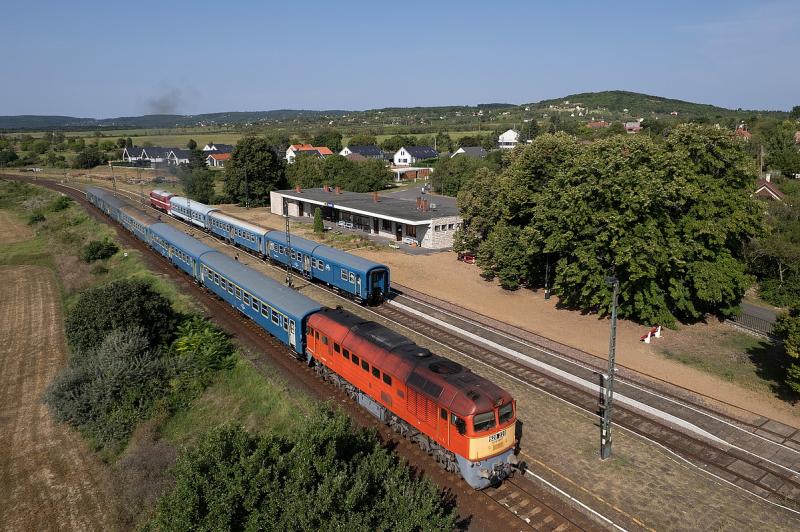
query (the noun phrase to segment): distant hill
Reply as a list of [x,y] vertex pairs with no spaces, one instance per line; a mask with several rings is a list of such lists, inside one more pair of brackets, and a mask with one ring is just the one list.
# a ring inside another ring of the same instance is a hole
[[733,110],[707,104],[703,104],[626,91],[615,90],[574,94],[524,105],[501,103],[490,103],[467,106],[409,107],[405,108],[391,107],[360,111],[330,110],[278,110],[247,112],[229,112],[192,115],[150,115],[101,119],[55,116],[22,115],[16,116],[0,116],[0,130],[10,131],[31,130],[89,130],[167,128],[198,126],[257,125],[284,122],[321,128],[333,119],[338,124],[353,124],[392,125],[404,127],[455,127],[478,123],[502,125],[518,124],[531,117],[531,112],[546,114],[554,108],[560,111],[579,105],[590,110],[592,114],[615,119],[630,117],[666,116],[676,111],[681,119],[704,117],[710,120],[733,117],[747,119],[753,114],[769,115],[781,118],[787,114],[782,111],[763,111]]
[[654,113],[658,115],[668,115],[673,112],[677,112],[679,116],[690,117],[703,116],[712,117],[743,113],[776,114],[786,114],[781,111],[763,111],[733,110],[708,104],[703,104],[627,91],[614,90],[607,91],[572,94],[561,98],[546,100],[530,104],[538,108],[547,108],[551,105],[556,106],[562,106],[568,101],[570,106],[579,104],[590,109],[606,109],[615,113],[622,113],[626,108],[630,114],[645,117]]

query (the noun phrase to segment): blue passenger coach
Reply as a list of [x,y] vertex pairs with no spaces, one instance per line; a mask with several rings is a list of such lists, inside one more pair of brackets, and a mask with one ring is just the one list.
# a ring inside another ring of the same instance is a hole
[[217,251],[202,254],[201,260],[201,283],[207,288],[247,316],[272,335],[292,349],[297,354],[305,356],[305,339],[304,332],[308,316],[322,309],[322,305],[303,295]]
[[352,296],[359,302],[380,303],[388,294],[390,283],[388,267],[361,257],[302,238],[291,236],[290,247],[286,245],[285,233],[278,231],[271,231],[266,234],[267,247],[265,254],[271,259],[284,265],[288,263],[306,277],[316,279]]
[[158,221],[147,215],[138,209],[128,206],[124,206],[119,209],[119,221],[126,229],[134,234],[138,238],[149,245],[151,241],[149,228]]
[[213,211],[208,214],[209,222],[209,228],[213,233],[218,235],[225,239],[242,247],[252,250],[260,255],[264,253],[265,243],[265,236],[268,231],[258,226],[225,214],[219,211]]
[[170,214],[205,229],[209,227],[208,214],[219,209],[183,197],[175,196],[170,199]]
[[116,197],[110,192],[100,188],[94,187],[88,187],[85,192],[87,199],[107,215],[116,221],[120,222],[119,215],[119,209],[127,205],[127,203]]
[[150,245],[157,251],[167,258],[175,265],[199,281],[200,277],[200,258],[204,253],[214,251],[211,247],[165,223],[159,222],[150,226]]

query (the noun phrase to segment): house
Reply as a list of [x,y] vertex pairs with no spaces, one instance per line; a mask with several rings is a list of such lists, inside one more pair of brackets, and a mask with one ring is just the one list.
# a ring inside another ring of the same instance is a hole
[[464,155],[472,158],[479,159],[483,159],[488,155],[485,149],[479,146],[472,146],[470,147],[462,147],[455,151],[450,157],[452,158],[458,155]]
[[423,160],[437,158],[439,154],[433,147],[427,146],[411,146],[409,147],[402,147],[393,155],[393,162],[395,166],[409,166]]
[[364,162],[370,159],[358,153],[353,152],[343,156],[347,159],[354,162]]
[[144,148],[134,147],[127,147],[123,150],[122,159],[127,162],[132,163],[130,162],[140,161],[144,160]]
[[224,168],[225,164],[231,157],[232,153],[215,153],[212,151],[206,158],[206,163],[209,167],[218,168]]
[[351,146],[345,146],[338,154],[346,157],[351,154],[358,154],[366,158],[377,159],[383,159],[383,151],[378,146],[370,145],[355,145]]
[[513,149],[519,142],[519,132],[514,129],[510,129],[499,135],[498,145],[500,149]]
[[795,132],[794,139],[796,144],[800,144],[800,131],[796,131],[798,132]]
[[205,152],[210,152],[212,151],[220,153],[232,153],[235,147],[231,145],[223,144],[215,144],[214,142],[205,145],[202,151]]
[[171,149],[167,156],[167,165],[177,166],[181,164],[188,164],[189,162],[190,150],[182,149]]
[[296,155],[302,152],[312,152],[316,151],[318,156],[323,157],[323,158],[334,154],[328,147],[316,147],[310,144],[296,144],[294,145],[290,145],[287,149],[285,157],[289,164],[293,163]]
[[640,132],[641,128],[641,123],[638,121],[635,121],[631,122],[625,122],[624,127],[626,132],[629,133],[636,133]]
[[760,198],[771,200],[783,201],[784,194],[772,184],[769,177],[765,179],[759,179],[757,182],[756,189],[753,195]]
[[157,147],[148,147],[143,149],[143,159],[150,161],[152,165],[161,164],[167,161],[168,156],[171,151],[169,148]]
[[740,138],[746,141],[748,141],[752,138],[752,134],[748,131],[745,129],[743,125],[740,125],[736,130],[734,134],[737,138]]
[[599,121],[591,121],[587,123],[587,127],[591,129],[598,129],[610,127],[610,123],[603,120]]

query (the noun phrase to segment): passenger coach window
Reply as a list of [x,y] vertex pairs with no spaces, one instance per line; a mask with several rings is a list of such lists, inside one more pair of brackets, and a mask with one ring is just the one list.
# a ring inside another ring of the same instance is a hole
[[346,270],[342,270],[341,273],[341,278],[343,281],[347,281],[348,279],[348,273]]
[[507,404],[502,406],[499,410],[499,421],[501,424],[506,422],[512,418],[513,414],[513,406],[511,402]]

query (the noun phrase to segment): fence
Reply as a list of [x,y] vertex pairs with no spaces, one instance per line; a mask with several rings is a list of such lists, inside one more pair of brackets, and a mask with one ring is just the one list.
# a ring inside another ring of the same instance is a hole
[[726,320],[737,326],[755,333],[770,337],[773,337],[773,330],[774,322],[755,316],[747,314],[743,314]]

